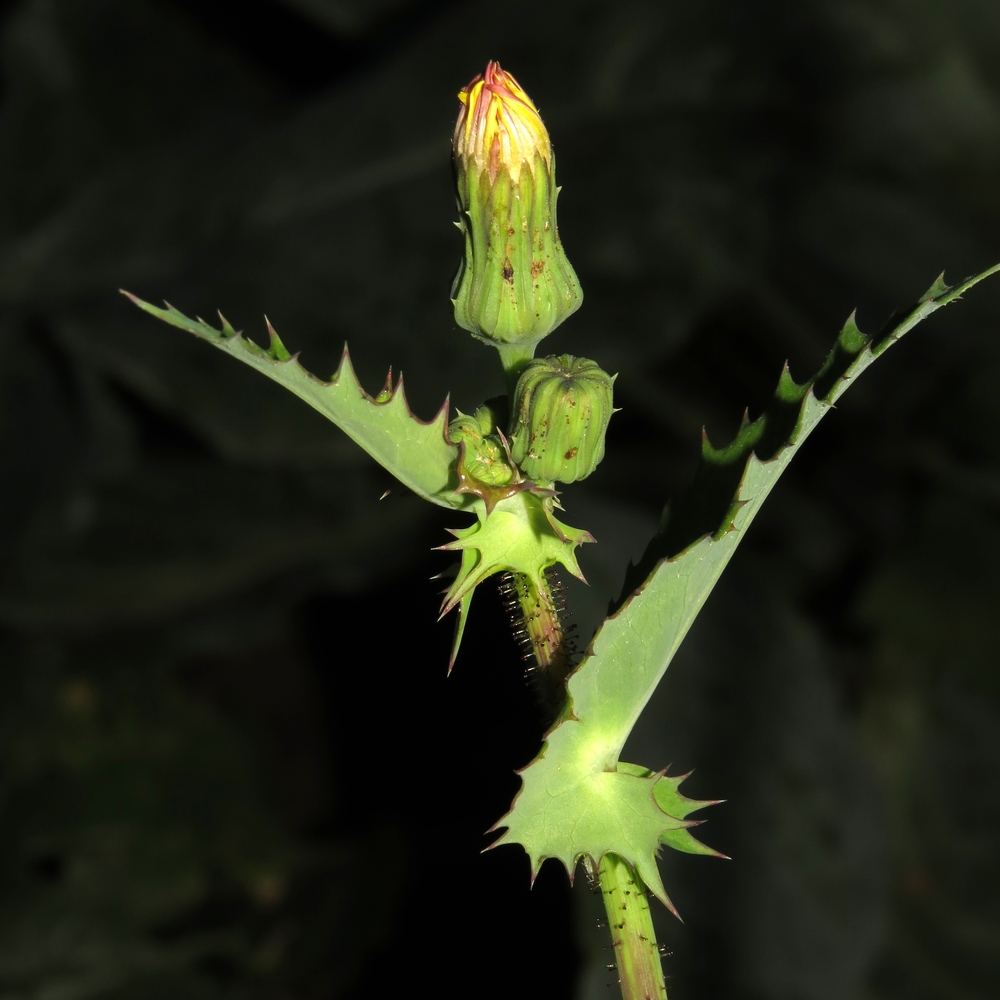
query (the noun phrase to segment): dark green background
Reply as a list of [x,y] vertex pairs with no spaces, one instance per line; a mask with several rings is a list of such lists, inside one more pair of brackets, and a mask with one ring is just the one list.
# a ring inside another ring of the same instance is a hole
[[[591,897],[549,865],[529,893],[527,861],[515,848],[479,855],[538,744],[540,723],[495,592],[482,588],[454,677],[443,677],[451,623],[434,624],[447,516],[389,487],[388,477],[315,413],[256,374],[127,305],[117,287],[209,317],[215,308],[260,340],[265,313],[311,371],[329,376],[347,339],[362,381],[374,392],[391,363],[419,415],[430,417],[447,392],[465,410],[501,388],[497,359],[453,325],[447,293],[459,250],[448,160],[456,91],[492,57],[515,73],[543,111],[559,158],[562,239],[585,287],[585,307],[546,343],[619,373],[607,459],[590,481],[565,490],[566,519],[598,537],[581,557],[593,587],[568,590],[584,634],[616,591],[667,501],[690,483],[702,424],[719,445],[769,396],[785,358],[800,379],[816,367],[850,309],[870,332],[947,270],[953,281],[1000,260],[1000,5],[993,0],[776,0],[481,2],[253,0],[234,13],[213,0],[23,0],[0,11],[0,1000],[374,997],[613,997]],[[666,884],[687,923],[662,920],[671,1000],[991,1000],[1000,994],[1000,287],[987,285],[919,328],[869,372],[810,441],[776,490],[636,730],[626,756],[650,767],[699,768],[686,790],[730,801],[708,814],[702,837],[735,860],[665,857]]]

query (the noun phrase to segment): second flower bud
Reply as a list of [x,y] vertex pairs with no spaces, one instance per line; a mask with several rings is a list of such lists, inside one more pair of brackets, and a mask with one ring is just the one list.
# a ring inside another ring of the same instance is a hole
[[592,473],[604,456],[605,435],[613,409],[613,379],[592,360],[564,355],[532,360],[518,379],[513,406],[510,441],[511,457],[527,477],[539,483],[569,483],[586,478]]

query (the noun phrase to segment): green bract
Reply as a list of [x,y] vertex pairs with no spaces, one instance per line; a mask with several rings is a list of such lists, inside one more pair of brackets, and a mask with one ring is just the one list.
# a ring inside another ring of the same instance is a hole
[[613,378],[588,359],[563,355],[533,360],[523,370],[516,387],[510,445],[512,458],[526,476],[538,482],[556,482],[569,483],[589,477],[604,456],[606,430],[613,411]]
[[473,416],[460,413],[449,425],[448,432],[450,440],[463,447],[462,471],[484,485],[492,487],[505,486],[513,482],[516,476],[516,471],[509,462],[506,450],[496,433],[496,425],[493,411],[485,405],[478,408]]
[[548,491],[533,492],[526,483],[502,493],[494,503],[476,504],[477,523],[463,529],[449,529],[456,540],[439,548],[461,553],[461,563],[457,574],[442,603],[442,616],[458,606],[459,616],[451,660],[453,664],[460,644],[473,593],[478,585],[496,573],[509,572],[526,576],[536,592],[549,592],[544,570],[559,563],[580,580],[584,579],[574,552],[578,545],[594,540],[587,531],[570,527],[556,519],[552,512],[552,501]]

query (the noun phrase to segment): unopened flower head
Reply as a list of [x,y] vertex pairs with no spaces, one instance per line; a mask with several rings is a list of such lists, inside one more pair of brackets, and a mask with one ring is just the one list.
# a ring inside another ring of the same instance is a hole
[[516,80],[493,61],[458,94],[461,105],[454,135],[454,159],[461,228],[465,236],[465,255],[452,292],[457,323],[477,338],[500,347],[513,346],[529,350],[581,305],[582,291],[563,250],[556,223],[555,161],[549,137],[535,105]]
[[462,105],[456,125],[454,139],[454,153],[457,161],[467,170],[471,160],[479,171],[488,170],[491,182],[495,182],[499,169],[506,169],[516,184],[523,164],[532,169],[537,154],[548,168],[551,162],[551,147],[548,133],[534,104],[512,75],[502,70],[498,63],[491,61],[483,74],[479,74],[457,96]]
[[604,372],[596,363],[588,359],[564,355],[533,359],[528,363],[517,382],[510,439],[511,457],[528,478],[540,483],[570,483],[587,478],[604,457],[606,431],[613,409],[613,377]]

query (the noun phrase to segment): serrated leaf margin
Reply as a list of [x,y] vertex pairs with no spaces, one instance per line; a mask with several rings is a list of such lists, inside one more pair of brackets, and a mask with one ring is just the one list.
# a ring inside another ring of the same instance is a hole
[[[568,696],[564,712],[545,738],[539,755],[520,772],[522,783],[509,812],[492,829],[505,831],[493,845],[520,843],[530,857],[533,877],[546,857],[559,858],[572,878],[574,867],[585,854],[597,865],[604,853],[613,852],[626,860],[656,896],[676,914],[654,863],[660,843],[676,846],[664,835],[669,808],[682,811],[671,795],[656,797],[657,816],[648,809],[655,797],[636,793],[649,782],[651,773],[618,760],[630,732],[756,513],[797,450],[850,384],[879,356],[918,323],[1000,269],[999,264],[950,288],[941,275],[903,318],[879,337],[865,337],[851,313],[821,371],[805,383],[795,383],[785,366],[775,394],[777,403],[798,405],[797,417],[786,440],[764,461],[753,450],[766,431],[767,410],[754,422],[746,420],[731,445],[717,450],[704,438],[702,453],[703,463],[746,460],[738,487],[721,524],[674,555],[658,559],[643,582],[599,628],[582,662],[567,682]],[[587,829],[590,813],[606,796],[593,792],[608,785],[611,774],[616,774],[617,799],[628,804],[633,816],[622,819],[619,839],[606,835],[613,826],[598,809],[600,833]],[[632,626],[645,606],[655,613],[658,627],[645,632]],[[625,698],[614,697],[624,678],[631,682]],[[570,793],[580,799],[566,810]],[[687,830],[679,815],[677,830]],[[663,830],[654,831],[662,816]]]
[[259,371],[290,390],[339,427],[398,480],[420,497],[442,507],[465,510],[471,508],[476,498],[454,492],[458,484],[456,468],[460,450],[447,437],[449,402],[447,398],[430,422],[414,416],[406,400],[402,374],[393,388],[391,372],[385,388],[375,398],[365,392],[355,374],[346,343],[338,369],[329,381],[323,381],[302,366],[297,355],[291,354],[267,320],[269,346],[265,349],[236,331],[219,312],[220,330],[197,318],[192,320],[168,303],[161,309],[124,290],[120,291],[140,309],[171,325],[191,333]]

